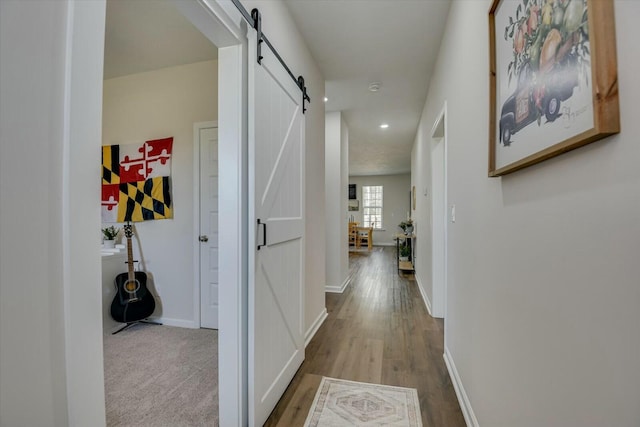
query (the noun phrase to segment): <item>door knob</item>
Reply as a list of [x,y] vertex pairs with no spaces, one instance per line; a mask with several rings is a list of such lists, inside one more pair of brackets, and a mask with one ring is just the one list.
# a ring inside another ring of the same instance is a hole
[[200,235],[202,236],[199,236],[199,241],[202,242],[208,242],[208,236],[204,235]]

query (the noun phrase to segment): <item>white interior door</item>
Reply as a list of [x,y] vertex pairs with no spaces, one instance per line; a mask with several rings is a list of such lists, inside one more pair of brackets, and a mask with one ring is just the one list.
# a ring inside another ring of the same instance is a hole
[[218,278],[219,274],[218,249],[218,168],[218,131],[216,127],[199,128],[199,165],[200,235],[200,327],[218,329]]
[[262,48],[262,66],[255,61],[255,32],[250,29],[249,88],[249,240],[249,320],[248,329],[249,367],[249,426],[262,426],[304,359],[303,318],[304,236],[304,117],[302,113],[301,92],[281,65],[266,46]]

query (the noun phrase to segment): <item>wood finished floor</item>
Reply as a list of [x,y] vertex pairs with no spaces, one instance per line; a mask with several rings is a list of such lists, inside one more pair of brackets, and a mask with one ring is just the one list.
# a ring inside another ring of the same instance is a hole
[[283,396],[265,424],[269,427],[294,427],[303,425],[321,380],[325,376],[350,380],[417,388],[424,427],[449,427],[466,426],[443,359],[443,321],[429,316],[412,275],[397,275],[395,259],[395,248],[376,248],[371,252],[350,253],[351,282],[343,294],[327,294],[326,301],[328,317],[306,349],[306,358]]

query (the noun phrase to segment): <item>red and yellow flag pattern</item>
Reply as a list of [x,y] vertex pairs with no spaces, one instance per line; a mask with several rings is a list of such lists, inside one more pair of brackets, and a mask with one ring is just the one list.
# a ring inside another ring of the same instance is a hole
[[171,164],[173,137],[147,141],[142,144],[112,145],[102,147],[102,190],[101,205],[102,221],[106,223],[131,221],[135,222],[158,219],[167,219],[173,217],[171,190]]

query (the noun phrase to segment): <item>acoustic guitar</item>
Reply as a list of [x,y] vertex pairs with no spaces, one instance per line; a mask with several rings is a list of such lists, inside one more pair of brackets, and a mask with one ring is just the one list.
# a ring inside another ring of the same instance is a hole
[[132,225],[128,224],[124,226],[125,235],[127,239],[128,265],[128,272],[119,274],[115,279],[116,294],[112,302],[110,311],[113,319],[117,322],[127,324],[140,321],[150,316],[155,309],[155,300],[147,288],[147,274],[141,271],[134,271],[133,263],[132,242]]

